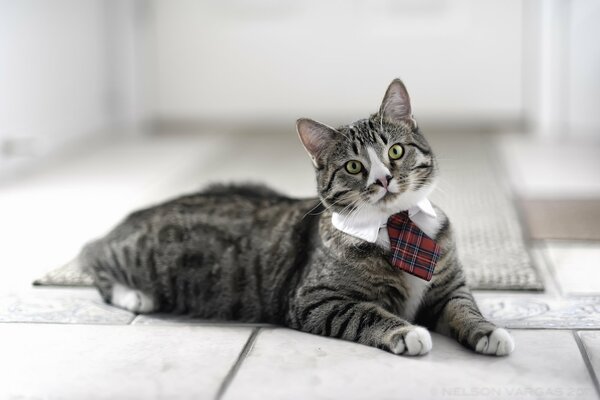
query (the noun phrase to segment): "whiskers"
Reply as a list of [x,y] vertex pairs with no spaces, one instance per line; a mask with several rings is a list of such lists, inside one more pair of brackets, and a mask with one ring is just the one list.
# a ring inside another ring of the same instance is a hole
[[[320,201],[303,216],[303,220],[307,215],[319,215],[321,214],[342,202],[346,201],[350,201],[350,203],[344,207],[340,213],[342,213],[354,206],[361,200],[360,196],[354,193],[350,193],[342,196],[336,201],[328,205]],[[319,212],[313,213],[313,211],[322,205],[324,209]]]
[[[343,215],[344,215],[343,223],[345,226],[348,222],[350,220],[363,211],[368,207],[372,205],[367,202],[363,201],[356,207],[356,206],[349,210],[349,211],[346,215],[345,212],[346,208],[339,213]],[[361,202],[362,199],[357,200]]]
[[449,183],[439,176],[433,181],[428,177],[422,177],[412,178],[408,176],[401,179],[397,179],[399,185],[407,185],[407,191],[425,186],[432,186],[434,191],[438,192],[444,196],[451,196],[451,192],[453,188],[451,188]]

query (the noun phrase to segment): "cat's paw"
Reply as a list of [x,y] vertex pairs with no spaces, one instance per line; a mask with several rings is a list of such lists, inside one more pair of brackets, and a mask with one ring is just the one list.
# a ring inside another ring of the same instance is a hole
[[112,290],[111,303],[116,306],[135,313],[148,313],[153,311],[154,307],[154,303],[152,299],[141,291],[133,289],[119,283],[115,283]]
[[397,344],[392,347],[392,353],[413,356],[427,354],[432,348],[432,342],[430,333],[424,328],[415,326],[408,329],[405,328],[401,328],[398,333],[393,336],[397,338]]
[[514,341],[508,331],[502,328],[497,328],[479,340],[475,348],[476,352],[488,355],[505,356],[509,354],[513,351],[515,346]]

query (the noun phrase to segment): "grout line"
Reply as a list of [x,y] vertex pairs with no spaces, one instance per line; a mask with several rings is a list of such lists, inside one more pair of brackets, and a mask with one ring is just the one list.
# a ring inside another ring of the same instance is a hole
[[235,377],[243,362],[251,350],[255,342],[259,332],[261,328],[258,327],[253,329],[247,341],[237,359],[224,379],[216,395],[215,399],[218,400],[222,399],[226,391],[231,383]]
[[572,333],[576,343],[579,348],[582,357],[590,376],[598,396],[600,397],[600,383],[594,371],[594,369],[584,344],[581,339],[581,338],[576,330],[573,330]]

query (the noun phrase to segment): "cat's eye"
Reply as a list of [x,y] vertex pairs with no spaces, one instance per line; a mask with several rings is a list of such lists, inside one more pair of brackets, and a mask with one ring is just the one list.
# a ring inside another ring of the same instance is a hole
[[389,149],[388,154],[390,159],[395,160],[400,159],[403,155],[404,151],[403,147],[399,144],[393,144]]
[[353,174],[357,174],[362,171],[363,166],[361,162],[355,160],[351,160],[346,163],[346,169],[349,173]]

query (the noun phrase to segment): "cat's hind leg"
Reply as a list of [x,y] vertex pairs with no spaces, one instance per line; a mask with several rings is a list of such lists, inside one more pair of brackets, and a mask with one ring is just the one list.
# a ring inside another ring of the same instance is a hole
[[113,283],[110,302],[113,305],[135,313],[149,313],[155,310],[154,300],[151,297],[139,290],[131,288],[120,283]]
[[94,284],[105,302],[117,307],[136,313],[149,313],[157,310],[156,303],[153,298],[142,290],[132,287],[130,283],[124,282],[132,282],[133,278],[128,274],[128,270],[124,265],[128,260],[121,261],[118,256],[118,252],[103,240],[99,240],[90,243],[83,248],[79,256],[74,262],[78,263],[79,268],[92,276]]

